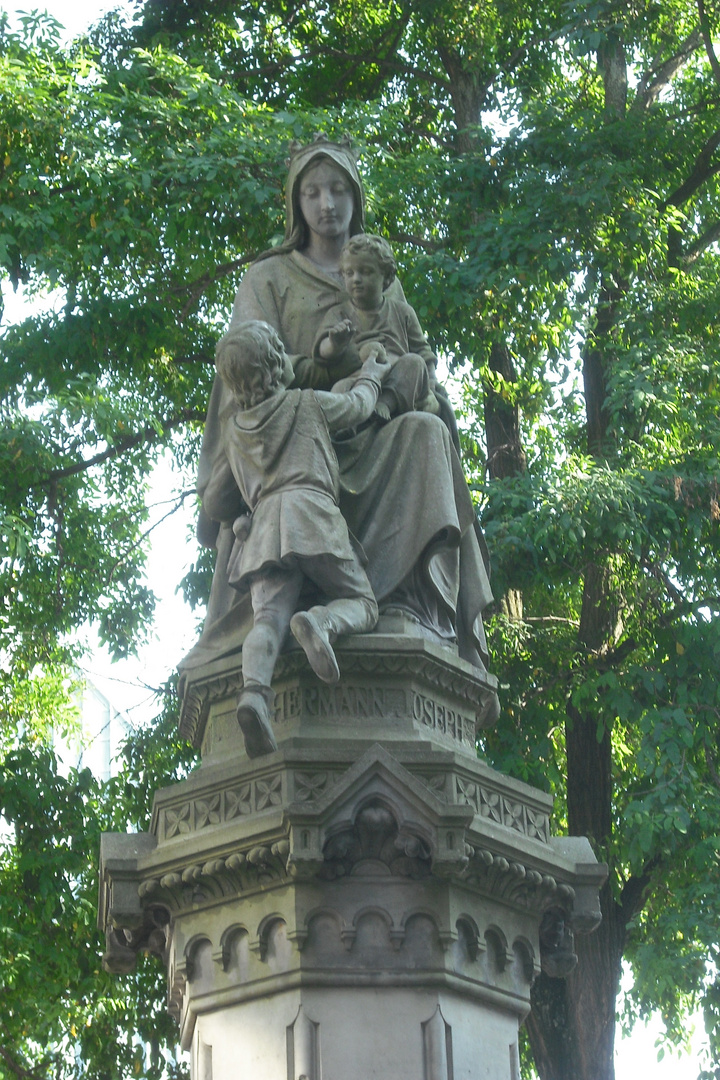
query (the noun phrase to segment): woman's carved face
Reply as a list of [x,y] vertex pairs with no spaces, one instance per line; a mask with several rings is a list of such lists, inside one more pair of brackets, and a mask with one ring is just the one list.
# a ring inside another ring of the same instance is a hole
[[299,198],[300,210],[310,232],[322,238],[335,238],[349,236],[349,229],[354,209],[354,196],[350,182],[341,169],[327,159],[309,167],[300,177]]

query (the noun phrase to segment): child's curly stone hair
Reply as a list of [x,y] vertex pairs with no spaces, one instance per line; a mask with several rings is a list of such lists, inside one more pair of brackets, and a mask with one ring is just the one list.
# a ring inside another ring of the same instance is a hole
[[340,258],[340,267],[346,255],[354,255],[365,254],[370,256],[376,260],[382,269],[384,277],[384,289],[387,289],[396,276],[397,265],[389,242],[379,235],[367,233],[360,233],[351,237],[343,247]]
[[239,324],[232,328],[221,338],[216,347],[215,362],[218,373],[231,391],[235,400],[242,409],[248,409],[264,400],[282,385],[286,362],[286,356],[282,341],[273,327],[259,320],[251,320]]

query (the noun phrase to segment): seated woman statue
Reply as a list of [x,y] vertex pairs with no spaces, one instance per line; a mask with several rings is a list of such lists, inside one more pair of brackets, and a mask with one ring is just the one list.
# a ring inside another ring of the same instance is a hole
[[[367,559],[367,572],[381,611],[403,612],[414,622],[417,632],[437,642],[457,648],[459,655],[485,673],[488,658],[481,613],[491,600],[486,558],[476,526],[475,512],[448,426],[436,415],[411,410],[384,424],[373,420],[333,440],[340,468],[340,509]],[[230,325],[251,320],[264,320],[277,330],[294,367],[294,386],[327,390],[347,372],[313,355],[313,347],[331,312],[344,305],[352,311],[340,269],[340,254],[349,237],[364,231],[364,194],[351,147],[319,137],[310,145],[293,149],[286,189],[287,228],[283,244],[260,255],[241,280]],[[225,453],[223,431],[233,411],[232,399],[220,379],[216,378],[210,401],[199,468],[198,489],[202,502],[200,541],[217,548],[217,561],[203,634],[180,668],[184,671],[239,650],[253,619],[248,596],[228,585],[227,565],[234,538],[232,523],[244,508]],[[404,300],[397,278],[386,294]]]

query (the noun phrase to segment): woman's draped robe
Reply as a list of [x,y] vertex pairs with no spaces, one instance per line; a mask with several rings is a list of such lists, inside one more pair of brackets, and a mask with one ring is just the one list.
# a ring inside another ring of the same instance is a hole
[[[416,619],[429,634],[444,642],[457,641],[459,655],[485,672],[487,651],[481,613],[492,599],[485,550],[481,551],[474,510],[458,458],[445,425],[435,416],[413,411],[382,425],[370,424],[351,436],[334,440],[341,476],[340,509],[368,559],[366,568],[381,610],[403,610]],[[349,300],[342,287],[296,250],[260,258],[245,274],[235,300],[231,325],[250,319],[264,320],[277,329],[294,364],[296,385],[329,390],[335,380],[333,370],[312,357],[313,345],[332,308]],[[202,542],[217,546],[217,562],[202,638],[181,664],[182,671],[239,650],[252,621],[249,595],[228,585],[226,568],[233,542],[232,522],[243,507],[223,450],[223,430],[233,411],[231,395],[216,376],[209,406],[198,474],[202,511],[198,534]],[[402,288],[394,282],[390,289],[401,298]]]

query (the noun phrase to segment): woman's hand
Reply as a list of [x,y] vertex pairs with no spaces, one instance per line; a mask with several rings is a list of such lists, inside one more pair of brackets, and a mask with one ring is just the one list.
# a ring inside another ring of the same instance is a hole
[[391,366],[387,358],[385,349],[381,343],[377,342],[370,342],[363,346],[361,353],[364,362],[360,373],[380,382],[385,378],[390,370]]

